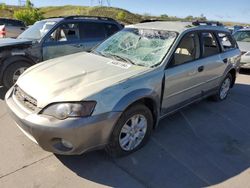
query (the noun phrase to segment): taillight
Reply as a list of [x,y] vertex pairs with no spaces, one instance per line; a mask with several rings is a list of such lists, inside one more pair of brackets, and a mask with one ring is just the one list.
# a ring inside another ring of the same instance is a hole
[[1,26],[3,27],[0,27],[0,37],[5,37],[6,35],[6,31],[5,26]]

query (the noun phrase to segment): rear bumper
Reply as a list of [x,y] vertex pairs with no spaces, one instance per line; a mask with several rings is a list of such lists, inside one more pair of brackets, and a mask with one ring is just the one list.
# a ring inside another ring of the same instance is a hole
[[[109,141],[109,137],[113,129],[113,127],[120,116],[121,112],[111,112],[85,118],[69,118],[65,120],[57,120],[53,118],[39,115],[35,114],[28,114],[21,109],[12,97],[8,97],[8,92],[6,98],[6,102],[8,110],[10,114],[17,124],[20,129],[33,141],[43,148],[44,150],[58,154],[68,155],[77,154],[81,154],[87,151],[103,148]],[[65,147],[62,141],[63,139],[72,144],[72,148]]]

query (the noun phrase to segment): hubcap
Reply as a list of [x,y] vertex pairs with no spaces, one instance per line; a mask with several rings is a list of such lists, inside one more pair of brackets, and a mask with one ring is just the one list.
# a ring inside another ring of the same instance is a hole
[[133,116],[123,125],[119,137],[119,143],[121,148],[126,151],[131,151],[137,147],[142,141],[145,136],[147,129],[147,121],[145,117],[145,116],[138,114]]
[[226,78],[228,79],[225,79],[221,87],[220,92],[220,98],[223,99],[226,97],[230,89],[231,82],[230,78]]
[[17,83],[16,82],[21,74],[23,74],[27,68],[28,67],[22,67],[18,69],[14,72],[13,77],[13,83]]

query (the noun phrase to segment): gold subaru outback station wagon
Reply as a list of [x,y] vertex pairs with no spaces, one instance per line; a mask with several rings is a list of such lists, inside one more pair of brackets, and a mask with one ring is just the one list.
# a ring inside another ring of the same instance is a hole
[[157,125],[160,119],[173,112],[205,97],[211,96],[218,101],[226,99],[230,90],[234,85],[239,65],[241,53],[235,41],[228,30],[218,23],[206,22],[168,22],[158,21],[129,25],[103,42],[90,53],[83,52],[49,60],[31,67],[22,74],[16,83],[7,93],[5,99],[10,113],[20,129],[32,140],[45,150],[63,155],[80,154],[92,150],[104,148],[113,156],[121,156],[129,154],[141,148],[148,140],[152,131]]

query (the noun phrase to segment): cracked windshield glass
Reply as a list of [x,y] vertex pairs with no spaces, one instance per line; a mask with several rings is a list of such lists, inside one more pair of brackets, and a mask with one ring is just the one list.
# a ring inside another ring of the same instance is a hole
[[177,36],[176,32],[165,31],[145,29],[135,29],[129,28],[117,33],[97,47],[93,52],[103,56],[115,59],[129,63],[141,66],[151,67],[159,65],[173,43]]

